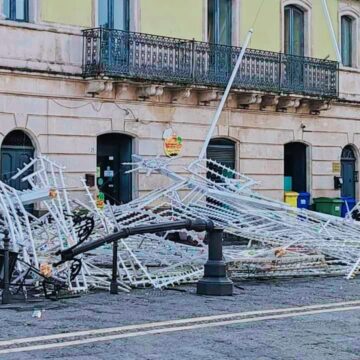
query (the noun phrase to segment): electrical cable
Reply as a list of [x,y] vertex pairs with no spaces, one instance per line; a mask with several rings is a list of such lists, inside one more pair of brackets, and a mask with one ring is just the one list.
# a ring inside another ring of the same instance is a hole
[[265,2],[265,0],[262,0],[262,1],[257,11],[256,15],[252,24],[251,28],[254,28],[254,26],[256,23],[260,14],[260,12]]
[[77,109],[82,108],[86,106],[91,105],[91,102],[86,102],[88,103],[76,106],[70,106],[62,104],[58,101],[54,99],[51,99],[51,101],[52,101],[61,107],[69,109]]

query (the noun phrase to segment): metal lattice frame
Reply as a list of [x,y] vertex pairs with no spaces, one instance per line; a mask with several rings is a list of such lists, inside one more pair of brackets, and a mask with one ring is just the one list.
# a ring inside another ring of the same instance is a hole
[[[144,172],[149,176],[160,174],[171,179],[171,185],[155,190],[140,198],[120,206],[111,206],[107,204],[103,210],[98,209],[91,193],[83,180],[84,193],[89,201],[85,204],[71,198],[68,193],[62,167],[41,156],[31,161],[14,178],[21,177],[31,166],[35,170],[21,179],[31,185],[32,189],[24,192],[19,192],[0,181],[0,211],[3,215],[0,224],[0,228],[9,227],[13,248],[18,251],[22,261],[39,269],[42,263],[53,264],[59,260],[55,252],[79,243],[79,237],[72,217],[80,208],[85,209],[94,222],[94,228],[88,240],[95,240],[113,232],[115,228],[175,220],[199,218],[210,219],[228,233],[248,240],[248,245],[225,248],[224,254],[231,276],[236,279],[241,278],[327,275],[332,276],[345,274],[352,279],[360,270],[360,225],[350,217],[343,219],[302,209],[292,208],[283,203],[263,196],[253,190],[256,181],[209,159],[196,160],[185,169],[188,175],[180,175],[171,169],[176,160],[157,157],[149,160],[134,155],[133,169],[129,172]],[[165,287],[198,280],[202,275],[204,262],[207,256],[207,247],[204,241],[204,235],[185,230],[178,234],[171,233],[133,236],[119,241],[118,254],[119,289],[128,292],[133,287],[152,287],[160,289]],[[108,289],[111,278],[110,270],[112,246],[106,245],[81,256],[82,270],[75,279],[71,279],[71,265],[65,264],[53,268],[53,276],[67,282],[70,291],[85,291],[90,288]],[[48,212],[39,219],[28,213],[23,205],[36,200]],[[20,282],[27,271],[22,263],[18,263],[15,281]],[[35,283],[40,279],[34,275],[26,281]],[[177,241],[169,240],[177,236]],[[360,208],[359,203],[354,210]]]

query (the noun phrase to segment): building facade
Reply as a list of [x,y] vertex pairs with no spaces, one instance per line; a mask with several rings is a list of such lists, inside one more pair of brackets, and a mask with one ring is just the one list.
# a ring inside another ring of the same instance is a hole
[[251,27],[254,31],[247,53],[209,147],[208,155],[259,181],[257,190],[276,199],[284,199],[284,176],[292,179],[291,189],[298,192],[308,191],[313,196],[346,196],[359,198],[358,165],[360,142],[360,63],[359,55],[360,2],[355,0],[327,0],[328,18],[320,0],[147,0],[0,0],[0,114],[1,178],[14,186],[21,188],[10,176],[34,154],[41,153],[65,166],[69,186],[75,193],[79,186],[79,178],[89,174],[95,176],[95,185],[114,203],[126,202],[166,183],[162,176],[129,175],[125,173],[128,168],[121,163],[130,161],[132,153],[147,157],[164,155],[164,135],[173,133],[182,138],[181,158],[175,163],[178,171],[198,156],[242,43]]

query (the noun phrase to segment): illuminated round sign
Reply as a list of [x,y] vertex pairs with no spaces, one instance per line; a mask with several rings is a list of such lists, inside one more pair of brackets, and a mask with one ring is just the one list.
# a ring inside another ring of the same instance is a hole
[[183,145],[183,139],[175,134],[172,134],[172,135],[164,139],[164,151],[166,156],[171,157],[179,155],[182,149]]

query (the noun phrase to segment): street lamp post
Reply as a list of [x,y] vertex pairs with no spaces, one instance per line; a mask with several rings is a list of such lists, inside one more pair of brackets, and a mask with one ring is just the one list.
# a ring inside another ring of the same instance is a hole
[[10,304],[11,302],[11,298],[12,298],[10,290],[10,278],[9,280],[10,272],[10,265],[9,252],[10,242],[9,233],[7,229],[5,229],[4,232],[4,238],[3,240],[4,244],[4,248],[3,277],[3,282],[4,286],[2,294],[2,304]]
[[205,265],[204,276],[197,284],[197,294],[201,295],[220,296],[229,296],[233,295],[233,284],[231,280],[227,278],[226,271],[226,265],[223,259],[222,248],[223,230],[219,228],[215,228],[208,232],[208,260]]
[[[113,254],[112,273],[112,278],[110,286],[110,294],[118,294],[117,270],[118,262],[118,242],[117,240],[113,242]],[[117,233],[117,228],[115,228],[113,233]]]

